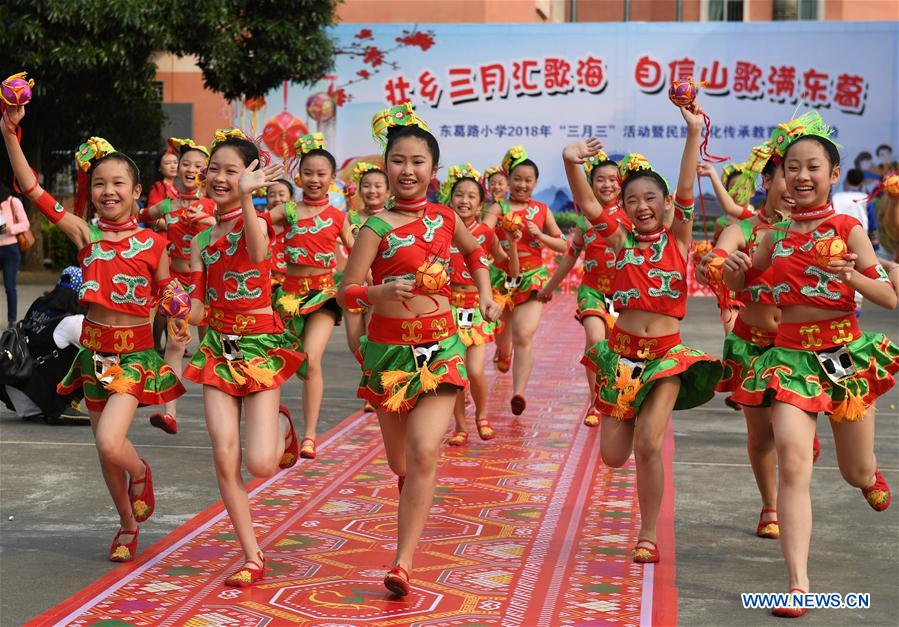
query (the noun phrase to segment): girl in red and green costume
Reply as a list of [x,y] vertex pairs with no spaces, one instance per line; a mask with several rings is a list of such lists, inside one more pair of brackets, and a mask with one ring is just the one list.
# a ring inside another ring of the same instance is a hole
[[[447,267],[450,262],[450,245],[455,245],[465,258],[467,268],[478,287],[480,312],[489,322],[495,319],[499,308],[493,300],[484,253],[471,233],[448,207],[428,202],[425,195],[439,163],[439,144],[408,103],[378,112],[372,121],[374,137],[385,145],[385,168],[394,196],[394,205],[366,221],[349,257],[338,298],[346,308],[372,307],[372,320],[362,344],[363,372],[358,395],[378,407],[378,416],[390,469],[398,475],[400,491],[397,552],[384,584],[395,595],[410,593],[409,577],[415,548],[424,527],[433,498],[440,448],[458,392],[466,386],[465,346],[457,333],[451,306]],[[371,286],[364,285],[371,272]]]
[[[788,216],[794,204],[787,194],[784,176],[770,142],[754,147],[749,159],[739,175],[740,184],[735,189],[734,180],[730,181],[732,190],[740,189],[737,199],[726,196],[735,205],[753,193],[757,176],[761,174],[766,197],[764,206],[753,216],[726,227],[720,235],[713,250],[703,257],[695,270],[700,283],[709,284],[718,293],[729,293],[730,289],[723,283],[723,263],[730,254],[738,250],[752,256],[760,238],[770,226]],[[741,305],[732,329],[725,338],[723,353],[724,374],[718,384],[717,391],[732,395],[740,385],[754,359],[772,348],[780,317],[780,310],[774,302],[772,292],[772,273],[770,268],[735,293],[735,301]],[[776,456],[770,408],[742,407],[747,427],[747,452],[763,505],[755,533],[760,537],[777,539],[779,535],[776,506]],[[736,408],[742,408],[727,397],[726,402]]]
[[[750,172],[746,175],[742,174],[747,170],[748,164],[739,164],[729,163],[723,166],[721,178],[712,164],[700,162],[697,169],[700,177],[709,177],[718,202],[725,213],[716,220],[711,243],[712,248],[716,246],[722,232],[727,228],[755,215],[755,211],[749,201],[755,185],[748,189],[742,185],[738,201],[735,197],[736,191],[733,185],[743,176],[752,176],[754,181],[758,172]],[[734,294],[719,282],[711,285],[711,289],[715,290],[725,337],[733,330],[741,304]]]
[[[732,289],[741,289],[770,268],[774,304],[783,311],[772,348],[755,359],[732,400],[749,407],[771,407],[779,476],[777,501],[782,549],[787,564],[790,591],[809,591],[807,564],[812,524],[810,491],[813,441],[818,413],[829,414],[841,474],[849,484],[859,488],[872,508],[880,512],[890,506],[890,490],[878,469],[874,449],[875,424],[874,401],[892,387],[899,364],[899,347],[883,335],[860,331],[855,314],[854,294],[858,290],[865,299],[892,310],[897,304],[896,292],[876,258],[867,233],[854,217],[835,214],[829,200],[832,186],[840,179],[839,151],[830,138],[831,131],[816,111],[776,128],[771,140],[776,153],[781,156],[787,191],[795,203],[790,221],[774,226],[762,236],[752,257],[740,250],[730,253],[725,264],[725,280]],[[800,616],[804,608],[775,608],[776,615]]]
[[[275,238],[272,243],[272,285],[273,289],[282,284],[287,270],[285,243],[284,239],[287,232],[282,230]],[[294,200],[294,185],[284,178],[280,178],[266,188],[267,209],[271,211],[289,202]]]
[[[99,217],[98,226],[91,226],[76,214],[68,212],[40,186],[21,149],[15,131],[24,116],[24,107],[5,107],[2,134],[13,171],[32,203],[76,245],[83,276],[79,299],[87,309],[79,350],[69,371],[57,387],[60,395],[67,396],[82,387],[89,414],[103,476],[122,525],[115,537],[107,557],[116,562],[131,561],[137,552],[139,525],[154,512],[155,500],[150,469],[127,437],[137,406],[159,404],[175,399],[185,391],[176,374],[154,351],[150,316],[159,295],[170,282],[165,238],[139,226],[133,217],[140,194],[139,173],[133,161],[101,138],[91,137],[76,153],[79,176],[77,211],[83,214],[88,199]],[[180,336],[190,336],[182,323],[173,329]]]
[[270,283],[271,253],[269,245],[274,233],[267,215],[257,216],[252,199],[253,192],[275,181],[281,164],[259,168],[259,149],[238,130],[217,131],[208,166],[206,189],[216,205],[216,225],[196,235],[191,245],[191,324],[201,324],[208,306],[207,331],[183,376],[202,385],[207,429],[210,436],[220,493],[243,551],[242,565],[224,581],[227,586],[246,587],[264,578],[265,560],[256,539],[241,471],[240,410],[246,418],[245,454],[247,470],[255,477],[269,477],[280,468],[289,468],[297,462],[299,444],[288,410],[280,406],[280,386],[297,372],[305,356],[295,351],[281,321],[272,309]]
[[[572,144],[562,151],[566,172],[576,202],[595,229],[616,252],[616,274],[614,278],[612,300],[618,318],[609,340],[600,341],[587,352],[583,363],[596,371],[597,394],[595,403],[597,411],[607,417],[601,424],[601,455],[605,464],[619,468],[635,455],[641,527],[632,560],[639,563],[657,562],[656,527],[663,494],[664,478],[661,450],[672,409],[689,409],[711,400],[722,365],[710,356],[682,344],[679,330],[687,299],[686,269],[692,238],[693,212],[693,186],[703,124],[702,110],[697,103],[680,109],[688,129],[677,186],[673,198],[664,179],[652,170],[642,155],[629,155],[621,162],[623,207],[634,228],[629,229],[604,211],[579,166],[602,147],[597,139]],[[672,226],[666,226],[666,215],[673,213]]]
[[[179,195],[175,184],[178,174],[178,161],[180,154],[180,148],[173,145],[170,138],[165,151],[158,156],[157,163],[157,179],[148,191],[147,202],[148,206],[153,205],[167,198],[174,199]],[[149,229],[154,225],[145,223]]]
[[296,143],[299,173],[303,189],[303,197],[300,203],[290,201],[276,208],[269,214],[276,231],[283,229],[287,264],[286,275],[278,293],[275,306],[287,329],[294,336],[296,346],[306,353],[302,400],[305,430],[300,449],[301,458],[316,458],[315,440],[324,387],[321,363],[324,352],[335,326],[340,323],[342,312],[335,298],[337,293],[334,280],[337,240],[341,240],[348,249],[352,249],[353,237],[345,213],[330,205],[328,190],[335,178],[336,160],[326,149],[321,132],[302,136]]
[[[361,161],[355,164],[353,171],[353,179],[364,207],[359,210],[352,209],[347,213],[354,239],[367,219],[382,212],[389,197],[389,184],[385,173],[382,168],[375,164]],[[370,320],[370,307],[345,308],[346,333],[348,346],[361,365],[362,358],[360,351],[361,341]],[[374,407],[365,400],[364,411],[375,411]]]
[[[452,291],[451,300],[459,336],[467,348],[465,360],[471,392],[476,412],[475,421],[479,436],[483,441],[494,438],[494,432],[487,417],[487,383],[484,370],[487,344],[494,340],[494,323],[484,319],[480,312],[478,291],[473,277],[466,267],[463,255],[456,247],[451,246],[449,274]],[[484,199],[484,190],[478,180],[481,175],[469,164],[450,166],[441,190],[441,200],[452,208],[483,249],[491,252],[494,259],[501,259],[509,269],[510,276],[515,277],[518,273],[517,248],[513,245],[521,236],[521,231],[505,234],[514,243],[509,248],[508,260],[496,237],[496,231],[481,222],[478,218]],[[447,442],[455,447],[465,445],[468,440],[465,416],[466,398],[464,390],[459,390],[454,410],[455,430]]]
[[[554,274],[538,295],[540,302],[548,302],[563,279],[573,269],[579,254],[584,253],[584,275],[577,296],[578,308],[575,316],[584,328],[586,339],[585,351],[600,341],[606,339],[614,326],[615,316],[612,312],[611,304],[612,286],[615,274],[615,250],[608,246],[605,240],[581,214],[578,218],[578,227],[566,253],[562,258]],[[603,150],[584,162],[584,171],[596,198],[601,203],[604,212],[617,220],[627,228],[632,226],[620,204],[621,181],[617,163],[609,159]],[[597,427],[601,418],[591,402],[584,419],[584,424],[590,427]],[[595,395],[595,373],[585,366],[591,401]]]
[[[533,367],[533,337],[542,315],[544,305],[535,297],[549,279],[549,272],[543,261],[542,253],[544,246],[557,253],[564,253],[568,247],[552,213],[546,205],[531,198],[537,183],[539,172],[536,164],[530,160],[523,146],[515,146],[508,151],[502,161],[503,170],[509,178],[510,194],[508,201],[500,200],[489,208],[483,222],[489,226],[508,231],[522,231],[522,237],[517,242],[520,270],[519,276],[511,279],[507,268],[501,261],[496,264],[505,274],[500,290],[505,288],[513,308],[503,314],[503,326],[496,338],[498,367],[508,364],[514,351],[515,358],[512,363],[513,379],[513,395],[510,402],[512,413],[519,416],[526,408],[525,390]],[[498,235],[506,248],[512,244]]]
[[[149,225],[162,218],[165,222],[172,277],[178,280],[186,291],[190,294],[190,248],[192,239],[201,231],[215,224],[213,215],[215,204],[208,198],[203,196],[199,183],[200,172],[206,167],[209,152],[206,147],[195,143],[190,139],[169,138],[169,144],[178,154],[178,176],[176,180],[177,198],[166,198],[143,209],[138,216],[139,221]],[[177,406],[175,400],[165,403],[165,412],[150,415],[150,424],[172,435],[177,432]],[[169,336],[166,343],[165,360],[176,372],[181,372],[186,345]]]

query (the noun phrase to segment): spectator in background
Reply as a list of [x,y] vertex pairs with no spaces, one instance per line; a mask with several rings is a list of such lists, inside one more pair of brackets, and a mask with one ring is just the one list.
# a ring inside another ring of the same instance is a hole
[[40,417],[51,423],[57,422],[61,415],[84,417],[69,406],[74,402],[80,401],[84,394],[80,387],[72,396],[63,397],[56,393],[56,387],[68,371],[79,348],[81,331],[85,309],[78,304],[78,294],[82,280],[81,268],[70,265],[62,271],[59,281],[51,291],[35,300],[24,317],[21,327],[27,339],[32,358],[36,360],[33,375],[25,382],[15,385],[0,386],[0,401],[22,418]]
[[6,314],[7,326],[12,326],[17,318],[17,277],[22,257],[16,236],[30,228],[28,219],[21,201],[13,195],[10,189],[0,182],[0,269],[2,269],[3,280],[6,297]]
[[889,172],[897,171],[899,167],[893,159],[891,146],[882,143],[876,150],[876,152],[878,163],[876,171],[879,177],[883,178]]
[[878,173],[873,163],[873,158],[870,152],[862,151],[857,156],[854,161],[854,168],[862,172],[864,181],[862,185],[862,190],[868,193],[872,193],[879,183],[881,178]]
[[874,203],[863,189],[864,179],[864,173],[858,169],[850,169],[847,173],[844,185],[844,191],[833,194],[832,203],[835,213],[849,215],[858,219],[869,236],[876,250],[878,246],[876,230],[876,213]]

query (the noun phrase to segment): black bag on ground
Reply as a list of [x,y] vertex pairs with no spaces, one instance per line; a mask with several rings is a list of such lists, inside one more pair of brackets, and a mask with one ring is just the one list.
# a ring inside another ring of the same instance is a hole
[[0,385],[15,384],[29,379],[33,373],[34,363],[29,351],[27,336],[19,324],[5,330],[0,336]]

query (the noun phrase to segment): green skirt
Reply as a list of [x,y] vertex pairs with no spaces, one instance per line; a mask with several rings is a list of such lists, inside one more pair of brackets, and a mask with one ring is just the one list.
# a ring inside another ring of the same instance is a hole
[[622,420],[635,418],[644,400],[653,387],[655,381],[666,377],[677,376],[682,380],[674,410],[689,409],[703,404],[713,398],[716,384],[722,375],[722,366],[719,361],[701,351],[682,345],[675,346],[662,357],[642,362],[642,370],[637,379],[632,379],[632,369],[621,361],[621,356],[610,348],[608,340],[602,340],[587,351],[581,362],[596,373],[597,393],[594,405],[598,412]]
[[302,351],[302,337],[308,317],[313,313],[322,309],[333,312],[336,318],[335,324],[340,325],[342,318],[342,311],[336,300],[337,288],[328,288],[321,290],[313,290],[302,296],[285,292],[283,288],[279,287],[273,300],[273,307],[284,323],[286,330],[296,338],[295,349]]
[[[184,377],[199,384],[215,387],[234,397],[240,397],[278,387],[297,372],[305,374],[305,354],[296,350],[288,333],[266,333],[237,336],[225,336],[215,329],[209,328],[197,351],[184,371]],[[222,344],[227,337],[227,345]]]
[[602,292],[595,288],[584,285],[580,285],[577,294],[577,310],[575,316],[580,323],[585,317],[594,316],[601,318],[605,324],[607,336],[614,326],[617,317],[609,312],[609,302],[607,297]]
[[899,371],[899,347],[883,334],[863,332],[860,338],[845,346],[855,372],[837,383],[828,376],[816,352],[779,347],[773,347],[755,360],[732,398],[737,403],[752,407],[768,407],[775,400],[790,404],[810,413],[829,413],[834,421],[853,421],[861,419],[868,408],[895,384],[893,374]]
[[174,400],[184,393],[185,389],[174,370],[152,349],[117,355],[96,356],[106,362],[95,361],[95,352],[83,346],[76,355],[71,367],[57,387],[57,393],[66,397],[82,387],[87,408],[93,411],[102,411],[110,395],[117,393],[129,394],[136,397],[141,405],[157,405]]
[[[469,310],[453,307],[454,316],[456,320],[457,332],[462,342],[466,347],[483,345],[493,342],[495,338],[494,334],[496,323],[485,321],[478,306]],[[470,311],[470,318],[465,314],[464,319],[460,318],[464,313]]]
[[412,409],[422,394],[434,391],[443,383],[464,389],[467,381],[467,372],[464,359],[466,346],[456,333],[441,341],[424,345],[383,344],[369,341],[366,335],[361,338],[361,346],[363,375],[357,391],[357,396],[386,411],[403,413]]
[[755,359],[771,349],[772,347],[752,343],[730,332],[724,341],[722,361],[723,367],[723,373],[715,391],[733,394],[740,386]]
[[519,276],[520,281],[517,286],[511,290],[511,299],[515,306],[527,301],[534,296],[549,282],[550,276],[548,268],[544,266],[542,266],[523,272]]

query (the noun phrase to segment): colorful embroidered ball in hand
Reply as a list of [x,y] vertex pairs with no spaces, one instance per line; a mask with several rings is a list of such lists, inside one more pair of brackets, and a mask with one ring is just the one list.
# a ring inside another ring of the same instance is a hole
[[706,274],[710,284],[719,285],[723,284],[724,278],[724,267],[725,257],[715,256],[708,263],[706,267]]
[[883,184],[884,191],[892,198],[899,198],[899,174],[894,174],[884,179]]
[[669,89],[668,94],[669,100],[678,107],[688,107],[693,104],[697,96],[697,84],[690,79],[680,81],[673,81]]
[[168,318],[185,319],[189,316],[191,307],[190,298],[186,291],[182,287],[169,284],[163,291],[159,304],[160,311]]
[[437,260],[430,260],[422,263],[418,268],[415,275],[415,285],[418,290],[427,293],[435,293],[440,291],[446,284],[448,280],[448,274],[443,263]]
[[842,260],[845,254],[848,253],[848,247],[845,241],[839,236],[832,236],[816,240],[814,244],[813,251],[815,262],[820,268],[825,268],[832,262]]
[[22,72],[9,77],[0,84],[0,99],[6,104],[10,106],[24,106],[31,100],[34,83],[34,79],[27,79],[27,72]]
[[520,231],[523,223],[521,215],[514,213],[509,213],[503,216],[501,223],[502,228],[511,233],[514,233]]

